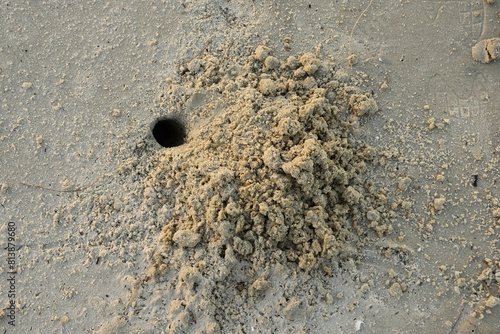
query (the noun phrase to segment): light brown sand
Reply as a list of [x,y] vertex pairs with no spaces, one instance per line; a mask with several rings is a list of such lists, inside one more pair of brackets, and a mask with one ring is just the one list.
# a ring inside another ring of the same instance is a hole
[[[500,260],[497,235],[500,224],[499,157],[498,64],[489,53],[488,63],[475,62],[470,52],[477,43],[499,37],[498,1],[373,1],[367,11],[367,1],[231,1],[136,2],[99,4],[62,1],[4,3],[1,7],[0,72],[1,98],[0,246],[2,250],[0,331],[10,333],[350,333],[354,332],[381,333],[499,333]],[[173,115],[184,123],[188,133],[186,145],[162,149],[151,136],[151,125],[159,118]],[[16,225],[14,275],[7,265],[10,221]],[[10,326],[10,299],[16,306],[16,328]],[[8,277],[16,276],[15,297],[9,297]]]

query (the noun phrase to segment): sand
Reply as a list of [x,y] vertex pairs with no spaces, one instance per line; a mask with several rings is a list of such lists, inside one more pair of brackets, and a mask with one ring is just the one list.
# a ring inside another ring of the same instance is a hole
[[[476,2],[278,1],[272,2],[219,1],[83,4],[68,1],[37,3],[6,3],[1,7],[3,35],[0,41],[0,82],[2,88],[0,202],[2,265],[0,328],[5,333],[391,333],[499,333],[500,258],[497,232],[500,225],[499,168],[500,140],[496,88],[498,80],[499,1]],[[152,130],[161,119],[172,132],[160,146]]]

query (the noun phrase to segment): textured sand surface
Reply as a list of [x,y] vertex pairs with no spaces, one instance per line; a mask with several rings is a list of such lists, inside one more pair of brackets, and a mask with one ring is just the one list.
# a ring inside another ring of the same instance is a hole
[[[500,333],[500,258],[498,232],[500,225],[500,131],[498,46],[500,5],[498,1],[297,1],[139,1],[138,2],[14,1],[0,4],[0,155],[1,333],[450,333]],[[158,145],[151,131],[156,120],[174,117],[186,130],[185,144],[169,148]]]

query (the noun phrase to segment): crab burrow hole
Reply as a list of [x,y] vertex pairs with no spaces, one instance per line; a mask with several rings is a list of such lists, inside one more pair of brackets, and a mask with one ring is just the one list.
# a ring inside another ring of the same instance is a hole
[[173,118],[165,118],[157,120],[152,129],[153,136],[158,143],[162,146],[168,148],[179,146],[185,143],[186,136],[186,132],[184,124],[178,120]]

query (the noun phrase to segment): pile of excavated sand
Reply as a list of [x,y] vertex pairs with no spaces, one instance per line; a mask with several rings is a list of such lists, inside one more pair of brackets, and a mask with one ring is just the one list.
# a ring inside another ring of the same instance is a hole
[[345,72],[337,69],[332,60],[322,59],[310,53],[290,57],[285,61],[275,58],[267,47],[259,46],[252,55],[238,65],[224,65],[219,58],[211,56],[182,65],[178,79],[168,79],[164,88],[161,106],[165,116],[184,123],[187,130],[186,142],[181,146],[151,150],[139,144],[119,169],[121,177],[131,181],[111,194],[94,193],[91,197],[79,200],[78,206],[89,210],[88,221],[81,223],[89,229],[89,245],[102,245],[99,256],[114,253],[129,262],[142,252],[151,266],[142,285],[168,283],[164,288],[164,300],[171,299],[167,312],[168,331],[174,333],[189,332],[193,324],[204,320],[206,333],[216,333],[222,328],[233,328],[247,307],[268,289],[276,272],[312,272],[331,274],[350,256],[360,235],[372,229],[380,235],[392,229],[387,223],[390,216],[385,208],[386,197],[365,174],[369,165],[378,163],[378,156],[370,146],[355,137],[360,118],[377,112],[377,104],[371,97],[348,85]]
[[[180,82],[171,84],[164,96],[167,106],[170,99],[181,96],[190,103],[178,102],[171,106],[203,121],[191,121],[187,143],[183,147],[162,150],[155,156],[154,165],[145,182],[144,195],[146,201],[157,208],[163,226],[161,239],[167,246],[196,252],[202,250],[217,264],[210,270],[212,276],[224,281],[231,270],[231,264],[247,261],[258,267],[264,267],[273,261],[297,263],[299,268],[308,271],[319,266],[329,273],[341,246],[349,237],[350,226],[368,220],[378,223],[381,214],[377,209],[385,200],[363,176],[375,153],[369,146],[356,140],[349,130],[358,117],[376,112],[378,107],[373,99],[335,80],[335,65],[307,53],[299,57],[290,56],[285,63],[272,56],[268,48],[261,46],[244,64],[226,68],[219,67],[219,59],[208,57],[186,67]],[[193,98],[206,100],[191,108]]]
[[[160,150],[149,162],[151,168],[144,183],[144,202],[157,210],[157,218],[162,228],[160,239],[162,246],[154,257],[156,262],[149,276],[160,276],[173,267],[180,273],[179,278],[191,298],[184,298],[195,304],[200,295],[211,295],[208,300],[235,300],[228,283],[238,287],[242,300],[264,291],[270,286],[269,273],[276,264],[288,264],[307,271],[320,267],[324,272],[331,274],[338,264],[338,254],[355,230],[362,230],[370,226],[380,233],[390,228],[383,222],[385,195],[374,188],[373,182],[364,177],[367,166],[376,157],[372,148],[356,139],[352,132],[359,118],[377,112],[377,104],[372,98],[339,81],[332,62],[307,53],[299,57],[291,56],[284,62],[272,56],[268,47],[261,46],[242,64],[227,68],[219,66],[220,60],[211,56],[191,62],[181,70],[182,75],[176,82],[169,80],[165,91],[163,105],[172,115],[185,112],[188,131],[187,143],[182,146]],[[183,305],[178,314],[171,312],[172,331],[185,330],[190,318],[185,309],[189,306]]]

